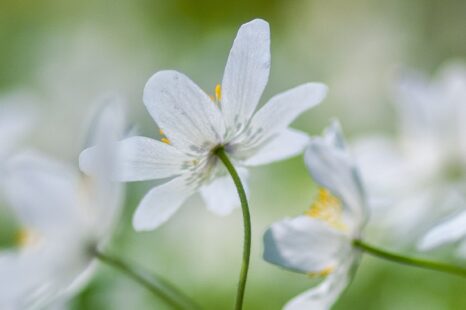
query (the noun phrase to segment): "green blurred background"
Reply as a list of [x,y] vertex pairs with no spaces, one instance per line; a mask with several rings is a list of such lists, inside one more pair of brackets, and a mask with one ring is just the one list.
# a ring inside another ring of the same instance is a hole
[[[130,109],[130,121],[137,124],[140,134],[158,138],[157,128],[145,111],[141,100],[143,87],[149,76],[159,70],[170,68],[184,72],[210,93],[221,79],[227,56],[238,27],[243,23],[257,17],[265,18],[271,24],[272,42],[272,67],[270,80],[262,102],[274,94],[306,81],[320,81],[329,85],[330,93],[324,104],[300,117],[294,126],[313,134],[319,133],[332,117],[340,118],[350,138],[376,131],[393,132],[396,124],[390,91],[393,78],[401,68],[412,67],[432,72],[445,61],[466,56],[466,0],[420,0],[404,1],[268,0],[244,1],[183,0],[161,1],[139,0],[129,1],[91,0],[73,1],[51,0],[0,0],[0,103],[14,96],[38,107],[41,113],[40,124],[28,144],[76,164],[84,122],[91,106],[101,94],[116,91],[126,96]],[[148,233],[135,233],[130,226],[131,215],[142,196],[153,184],[145,182],[129,184],[125,214],[109,251],[153,270],[177,284],[208,309],[230,309],[233,304],[240,261],[242,234],[241,215],[238,209],[232,216],[221,218],[209,214],[198,197],[191,199],[174,218],[158,230]],[[245,309],[279,309],[286,301],[317,282],[312,279],[279,269],[262,261],[262,234],[268,225],[279,218],[299,214],[309,206],[314,192],[313,183],[308,177],[300,157],[252,170],[251,197],[254,236],[252,264],[245,305]],[[466,309],[466,285],[464,280],[432,272],[412,269],[365,257],[353,283],[336,305],[334,309],[433,309]],[[94,280],[72,303],[72,309],[165,309],[146,290],[103,265]],[[0,240],[5,247],[14,229],[4,211],[0,223]]]

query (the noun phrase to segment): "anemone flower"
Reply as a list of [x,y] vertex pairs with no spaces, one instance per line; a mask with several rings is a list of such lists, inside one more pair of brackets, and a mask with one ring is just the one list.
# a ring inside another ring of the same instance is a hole
[[288,310],[320,309],[329,309],[334,303],[350,282],[359,261],[361,251],[353,245],[353,241],[359,239],[367,217],[364,192],[353,160],[346,148],[338,123],[334,123],[326,131],[323,138],[316,138],[311,141],[305,153],[305,162],[310,174],[319,186],[317,197],[305,214],[292,218],[287,218],[271,225],[264,236],[264,259],[271,263],[287,269],[312,276],[326,277],[321,283],[291,300],[283,307]]
[[[232,159],[244,182],[247,177],[246,167],[261,165],[293,156],[301,152],[308,142],[308,135],[287,127],[298,115],[317,104],[325,97],[327,88],[323,84],[315,83],[303,84],[274,97],[262,108],[255,113],[259,100],[268,80],[270,67],[270,36],[268,23],[258,18],[241,26],[229,55],[221,85],[217,85],[214,96],[210,97],[185,75],[175,71],[161,71],[154,74],[146,84],[143,97],[145,106],[165,137],[160,141],[138,136],[121,141],[122,161],[116,178],[122,181],[139,181],[172,178],[148,192],[142,200],[133,218],[133,224],[136,230],[152,230],[168,220],[191,195],[200,190],[208,209],[220,215],[229,214],[239,203],[234,184],[215,155],[217,149],[222,148]],[[93,153],[85,151],[80,158],[83,171],[91,170],[88,163],[94,157]]]
[[97,161],[100,168],[94,175],[84,176],[77,169],[30,151],[16,156],[10,161],[6,169],[7,177],[4,183],[6,200],[17,216],[22,228],[18,238],[19,244],[17,248],[2,251],[0,255],[0,309],[33,309],[42,308],[59,301],[61,302],[73,296],[83,286],[93,273],[95,265],[95,258],[93,250],[102,248],[109,238],[120,210],[122,193],[120,184],[108,180],[108,176],[113,166],[115,155],[113,148],[123,129],[123,114],[119,106],[108,103],[96,119],[93,141],[96,145]]

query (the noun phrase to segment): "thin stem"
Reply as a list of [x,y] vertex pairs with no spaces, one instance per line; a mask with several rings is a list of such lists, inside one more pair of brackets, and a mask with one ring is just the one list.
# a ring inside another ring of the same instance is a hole
[[119,259],[95,250],[94,255],[102,262],[112,267],[125,274],[136,282],[140,284],[150,291],[153,294],[161,299],[172,307],[173,309],[188,310],[201,309],[191,299],[182,293],[165,280],[158,276],[152,275],[149,279],[148,272],[144,272],[131,266],[125,262]]
[[236,297],[235,309],[238,310],[242,309],[243,305],[245,291],[250,260],[251,242],[251,224],[249,208],[246,194],[240,178],[235,168],[223,148],[218,148],[214,153],[218,156],[225,166],[230,174],[236,187],[240,200],[242,209],[244,229],[243,255]]
[[379,248],[370,245],[361,240],[353,240],[354,247],[355,246],[366,252],[375,256],[403,264],[417,267],[427,269],[434,270],[451,274],[459,276],[466,278],[466,268],[461,267],[439,262],[416,258],[408,257],[398,254],[389,252]]

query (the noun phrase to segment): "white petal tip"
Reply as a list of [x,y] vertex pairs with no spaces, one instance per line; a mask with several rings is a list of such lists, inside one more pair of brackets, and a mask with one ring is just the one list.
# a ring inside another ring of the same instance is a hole
[[303,85],[304,86],[311,97],[310,99],[311,99],[318,104],[323,100],[324,100],[327,95],[329,89],[328,86],[322,83],[314,82],[310,83],[307,83]]
[[430,244],[424,240],[421,240],[417,245],[417,250],[424,252],[432,250],[433,248],[432,244]]
[[138,226],[138,224],[134,221],[133,222],[133,227],[136,232],[148,232],[153,230],[157,227],[153,228],[148,227],[141,225],[142,226]]
[[248,28],[253,28],[251,27],[258,28],[263,28],[260,30],[264,30],[269,31],[269,23],[266,21],[262,19],[258,18],[255,19],[250,21],[246,23],[241,26],[241,29]]
[[132,223],[134,230],[138,232],[146,232],[154,230],[164,223],[154,223],[156,224],[150,222],[138,215],[137,210],[133,218]]
[[136,231],[145,231],[154,230],[169,220],[176,212],[182,204],[192,193],[188,187],[186,187],[186,180],[182,177],[178,177],[168,182],[153,188],[144,197],[135,211],[132,222],[133,226]]
[[176,79],[177,75],[178,76],[183,74],[174,70],[163,70],[155,73],[149,78],[145,86],[144,90],[144,94],[155,86],[159,85],[160,84],[166,83],[167,80]]
[[439,236],[435,230],[432,231],[427,233],[417,244],[416,248],[420,251],[425,252],[433,250],[445,244],[451,243],[452,241],[441,239],[440,240]]
[[232,214],[234,210],[239,208],[238,204],[231,208],[226,208],[225,210],[221,209],[215,209],[213,212],[211,208],[211,212],[220,217],[226,217]]
[[82,151],[79,156],[79,169],[84,173],[88,175],[92,172],[92,164],[93,158],[92,160],[93,154],[93,147],[89,148],[88,148]]
[[[143,199],[139,205],[134,213],[132,220],[132,224],[135,231],[140,232],[145,232],[154,230],[163,224],[169,218],[162,220],[159,218],[155,221],[148,216],[147,211],[147,207],[143,205],[145,201],[143,197]],[[148,196],[146,195],[145,199]]]

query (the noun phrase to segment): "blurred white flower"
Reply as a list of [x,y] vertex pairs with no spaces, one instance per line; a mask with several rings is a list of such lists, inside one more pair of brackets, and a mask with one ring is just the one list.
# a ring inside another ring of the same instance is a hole
[[92,142],[96,144],[100,169],[93,176],[83,176],[77,169],[49,159],[37,153],[27,152],[16,156],[10,160],[6,169],[7,177],[4,183],[6,199],[18,218],[23,228],[18,236],[19,248],[1,252],[0,257],[0,309],[35,309],[44,307],[57,301],[62,302],[77,292],[91,276],[95,266],[95,261],[92,251],[96,248],[100,249],[110,237],[112,229],[118,217],[122,199],[121,185],[108,180],[109,170],[113,168],[115,157],[114,147],[117,140],[121,138],[124,124],[121,108],[114,104],[107,104],[96,119]]
[[[457,245],[457,255],[466,259],[466,252],[463,251],[466,249],[466,209],[463,209],[452,214],[441,220],[428,230],[426,234],[418,241],[417,248],[422,251],[429,251],[440,247],[444,245],[455,244]],[[457,195],[449,202],[462,206],[466,206],[465,196]]]
[[313,276],[322,276],[326,277],[319,285],[296,297],[286,304],[285,309],[289,310],[308,309],[329,309],[348,285],[358,264],[360,251],[352,245],[353,240],[359,238],[367,217],[364,194],[354,162],[345,145],[338,123],[333,123],[331,127],[327,129],[323,138],[314,138],[305,152],[305,162],[311,175],[320,187],[317,197],[305,215],[286,219],[273,224],[266,233],[264,237],[264,260],[276,265]]
[[[245,179],[248,173],[243,167],[264,164],[294,156],[301,152],[308,142],[308,135],[287,127],[301,113],[317,104],[326,96],[327,87],[319,83],[307,83],[275,96],[258,112],[254,113],[268,79],[270,67],[270,36],[268,23],[259,18],[241,26],[232,47],[225,69],[222,86],[217,85],[215,95],[211,98],[186,76],[176,71],[160,71],[150,78],[144,89],[144,101],[147,109],[166,137],[159,141],[143,137],[132,137],[121,142],[123,162],[117,178],[123,181],[136,181],[176,177],[170,181],[152,189],[142,200],[133,218],[135,230],[150,230],[156,228],[173,215],[186,199],[199,189],[209,209],[217,214],[226,215],[239,205],[234,184],[213,153],[218,148],[222,146],[240,168],[239,172]],[[84,172],[92,170],[89,164],[93,157],[93,152],[83,151],[80,164]]]
[[419,74],[408,76],[399,83],[396,94],[397,104],[400,120],[399,136],[396,141],[380,135],[355,142],[355,148],[363,179],[366,184],[372,213],[370,228],[385,241],[391,242],[395,245],[409,245],[423,234],[435,221],[451,212],[462,208],[464,204],[447,203],[458,193],[465,193],[466,185],[466,67],[458,63],[451,63],[443,68],[436,79],[429,81]]

